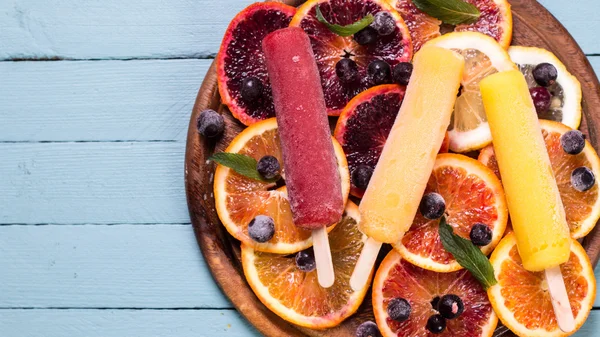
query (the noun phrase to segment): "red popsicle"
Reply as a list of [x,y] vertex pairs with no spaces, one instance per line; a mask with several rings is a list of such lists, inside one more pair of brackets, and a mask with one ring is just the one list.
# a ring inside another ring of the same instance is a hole
[[337,166],[320,78],[309,38],[301,28],[291,27],[273,32],[263,39],[263,48],[272,90],[282,149],[286,184],[294,222],[299,227],[311,230],[334,224],[341,220],[344,208],[339,171]]

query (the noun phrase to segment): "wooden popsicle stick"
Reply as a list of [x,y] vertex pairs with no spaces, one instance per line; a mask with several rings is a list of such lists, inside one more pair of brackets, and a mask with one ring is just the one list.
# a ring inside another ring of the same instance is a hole
[[559,327],[563,332],[568,333],[572,332],[575,328],[575,322],[568,297],[562,274],[559,265],[545,270],[545,275],[554,311],[557,321]]
[[335,276],[333,266],[331,253],[327,233],[325,226],[312,231],[313,247],[315,258],[318,280],[321,287],[328,288],[332,286],[335,280]]
[[369,237],[364,246],[362,250],[356,265],[351,276],[350,281],[351,288],[355,291],[361,290],[366,284],[377,257],[380,249],[381,249],[382,243],[374,239]]

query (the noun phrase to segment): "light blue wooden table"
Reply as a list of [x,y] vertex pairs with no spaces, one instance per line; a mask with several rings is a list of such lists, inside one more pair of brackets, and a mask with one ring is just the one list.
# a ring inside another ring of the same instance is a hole
[[[183,180],[185,137],[192,105],[202,79],[216,53],[228,21],[251,0],[86,0],[0,0],[0,337],[42,337],[255,336],[259,335],[235,310],[214,283],[197,246],[188,217]],[[571,31],[596,69],[600,73],[600,44],[596,43],[600,25],[600,3],[596,0],[541,0],[544,5]],[[599,336],[600,310],[595,310],[577,337]]]

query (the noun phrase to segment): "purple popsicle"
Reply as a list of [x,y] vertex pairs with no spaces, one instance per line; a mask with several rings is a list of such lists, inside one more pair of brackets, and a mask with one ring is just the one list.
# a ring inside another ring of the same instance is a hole
[[333,146],[319,74],[309,38],[301,28],[291,27],[273,32],[263,39],[263,46],[269,77],[271,83],[283,157],[285,176],[289,199],[295,225],[311,230],[334,224],[341,220],[344,207],[340,178]]

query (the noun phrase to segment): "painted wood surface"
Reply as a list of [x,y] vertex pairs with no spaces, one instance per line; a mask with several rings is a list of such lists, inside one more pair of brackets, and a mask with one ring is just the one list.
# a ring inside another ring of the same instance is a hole
[[[31,0],[6,0],[0,2],[0,59],[29,58],[107,59],[207,57],[214,55],[217,51],[224,32],[228,23],[238,11],[254,1],[250,0],[173,0],[169,1],[157,0],[123,1],[118,0],[94,1],[67,0],[59,1]],[[600,46],[596,41],[594,32],[600,31],[600,21],[597,14],[597,0],[579,0],[572,2],[557,0],[539,0],[542,4],[554,14],[580,43],[584,51],[589,54],[600,53]]]

